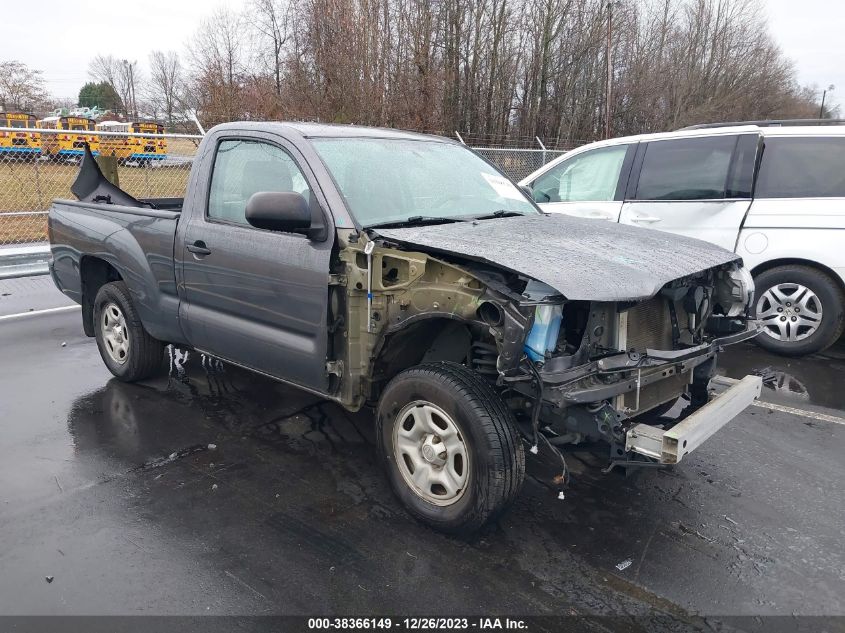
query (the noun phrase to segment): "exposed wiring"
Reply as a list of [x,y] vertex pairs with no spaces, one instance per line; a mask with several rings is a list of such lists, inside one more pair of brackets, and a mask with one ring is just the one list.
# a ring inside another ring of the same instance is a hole
[[[544,434],[540,433],[538,436],[544,440],[551,451],[557,455],[560,460],[562,467],[562,471],[560,479],[560,483],[561,487],[566,486],[568,483],[569,473],[565,459],[560,449],[552,445],[550,441]],[[559,498],[563,500],[563,494],[562,490],[559,490]]]
[[533,373],[537,384],[537,395],[532,413],[532,422],[533,444],[529,451],[533,454],[538,454],[538,440],[540,435],[539,430],[539,415],[543,399],[544,391],[542,379],[533,361],[526,357],[530,371]]

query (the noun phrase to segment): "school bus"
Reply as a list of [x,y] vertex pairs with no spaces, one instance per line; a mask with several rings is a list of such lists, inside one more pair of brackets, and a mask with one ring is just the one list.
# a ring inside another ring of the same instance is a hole
[[[100,151],[102,155],[116,157],[121,164],[132,161],[136,161],[142,164],[147,164],[152,161],[165,159],[167,154],[167,144],[166,139],[152,136],[130,136],[103,136],[100,140]],[[141,134],[163,134],[165,128],[159,123],[143,121],[128,122],[110,121],[105,121],[97,124],[97,130],[102,131]]]
[[41,134],[37,132],[36,117],[32,114],[20,112],[0,112],[0,127],[16,128],[16,131],[0,131],[0,157],[11,157],[16,159],[27,160],[37,159],[41,153]]
[[99,154],[99,141],[96,135],[90,134],[84,134],[84,132],[94,132],[96,123],[93,119],[75,116],[51,116],[38,121],[38,127],[42,129],[61,130],[67,133],[42,133],[42,154],[55,160],[69,157],[80,156],[84,153],[84,144],[88,143],[93,154]]

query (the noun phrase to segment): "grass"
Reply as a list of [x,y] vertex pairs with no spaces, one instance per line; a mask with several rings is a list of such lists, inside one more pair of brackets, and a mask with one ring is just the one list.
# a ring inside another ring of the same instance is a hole
[[[0,157],[0,244],[13,244],[45,240],[47,236],[47,215],[32,215],[3,217],[4,213],[26,211],[46,211],[55,198],[75,199],[70,188],[78,172],[78,165],[70,163],[51,163],[43,160],[32,162],[16,162]],[[180,197],[184,195],[190,169],[190,163],[169,166],[153,166],[148,168],[135,166],[120,166],[118,173],[121,188],[136,197]],[[192,156],[196,148],[190,140],[173,139],[168,150],[183,155]]]

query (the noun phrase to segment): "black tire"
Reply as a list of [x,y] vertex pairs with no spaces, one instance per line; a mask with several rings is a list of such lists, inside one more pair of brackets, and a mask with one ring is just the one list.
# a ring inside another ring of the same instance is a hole
[[[95,337],[100,354],[105,364],[114,376],[125,382],[132,382],[142,380],[156,374],[162,369],[164,344],[148,334],[142,324],[133,303],[128,289],[123,281],[106,283],[99,289],[94,302],[93,313]],[[115,359],[114,355],[121,356],[107,338],[104,322],[104,310],[111,306],[116,306],[121,312],[123,327],[119,327],[121,340],[126,343],[122,358]]]
[[[525,471],[525,454],[512,413],[487,381],[466,367],[454,363],[438,362],[417,366],[401,372],[388,384],[379,401],[377,415],[377,435],[379,451],[395,494],[414,517],[438,530],[453,533],[471,533],[496,517],[512,503],[521,489]],[[458,436],[466,445],[469,466],[466,484],[460,497],[450,505],[436,505],[421,497],[404,478],[394,451],[394,430],[400,422],[398,416],[407,406],[420,401],[434,405],[451,417],[460,432]]]
[[[772,325],[765,327],[763,332],[754,339],[758,345],[771,352],[787,356],[801,356],[819,352],[828,348],[841,336],[845,327],[845,299],[840,285],[826,273],[809,266],[780,266],[764,271],[755,278],[755,300],[754,311],[756,315],[758,309],[764,311],[771,304],[767,301],[761,304],[762,299],[768,290],[782,284],[799,284],[810,290],[816,297],[822,308],[821,320],[815,331],[800,340],[779,340],[766,331],[776,332],[776,327]],[[795,315],[776,317],[777,322],[783,319],[792,319]],[[801,336],[806,330],[799,329],[797,334]]]

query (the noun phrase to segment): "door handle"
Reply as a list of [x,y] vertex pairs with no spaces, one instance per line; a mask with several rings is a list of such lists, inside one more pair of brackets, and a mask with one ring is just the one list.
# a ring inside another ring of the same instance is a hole
[[201,240],[197,240],[196,242],[186,244],[186,247],[188,251],[196,255],[206,256],[211,254],[211,250],[207,248],[205,242]]
[[632,218],[632,222],[654,223],[662,221],[662,218],[653,216],[637,216]]

